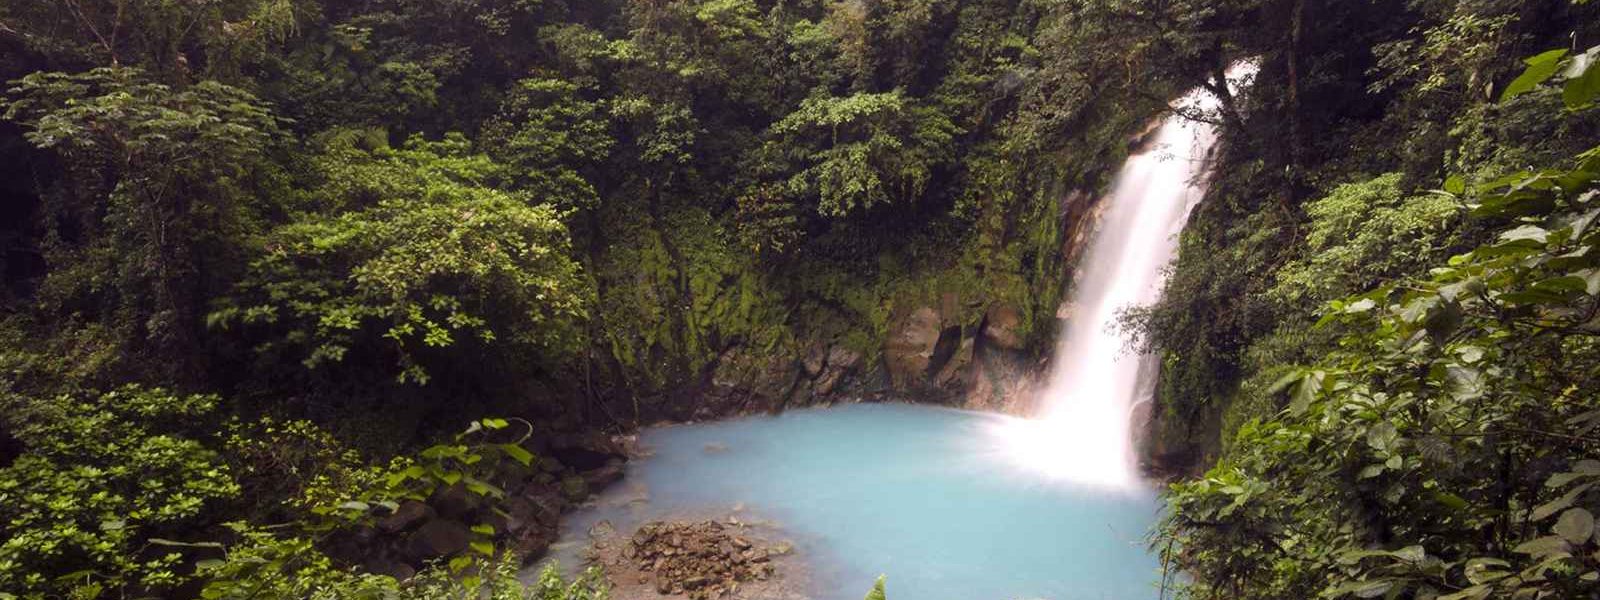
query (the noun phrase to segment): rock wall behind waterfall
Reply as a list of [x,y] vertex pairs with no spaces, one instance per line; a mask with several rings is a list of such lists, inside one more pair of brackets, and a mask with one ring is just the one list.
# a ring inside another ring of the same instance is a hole
[[[1100,194],[1077,191],[1054,194],[1048,256],[1052,268],[1031,282],[1025,273],[984,272],[994,267],[958,260],[876,299],[874,308],[882,318],[867,337],[857,328],[808,328],[804,319],[791,325],[795,339],[768,350],[737,342],[717,350],[693,378],[644,397],[638,408],[626,400],[615,401],[611,413],[629,416],[637,408],[639,422],[711,419],[728,415],[773,412],[789,408],[845,402],[896,400],[932,403],[1024,415],[1033,409],[1036,383],[1048,365],[1062,318],[1070,318],[1071,310],[1060,298],[1087,243],[1102,204]],[[1015,282],[1009,285],[973,284],[985,280]]]

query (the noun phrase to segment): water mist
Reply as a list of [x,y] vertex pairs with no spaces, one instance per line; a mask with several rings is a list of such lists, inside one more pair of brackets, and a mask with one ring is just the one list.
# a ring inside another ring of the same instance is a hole
[[[1177,238],[1192,208],[1204,194],[1217,135],[1213,125],[1176,114],[1165,117],[1143,148],[1126,162],[1116,178],[1103,213],[1074,285],[1070,308],[1036,419],[1009,421],[1000,435],[1018,459],[1047,474],[1081,483],[1124,488],[1139,480],[1131,433],[1133,407],[1149,398],[1149,385],[1141,385],[1142,374],[1154,373],[1151,356],[1134,350],[1117,323],[1120,311],[1156,302],[1164,282],[1164,270],[1176,254]],[[1195,90],[1174,104],[1182,113],[1213,113],[1220,101],[1207,91]],[[1253,76],[1256,66],[1243,62],[1228,71],[1229,87]]]

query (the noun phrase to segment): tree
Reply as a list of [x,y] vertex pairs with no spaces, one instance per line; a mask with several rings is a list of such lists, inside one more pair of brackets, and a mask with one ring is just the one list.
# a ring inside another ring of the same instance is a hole
[[117,0],[106,2],[87,0],[63,0],[59,2],[17,4],[0,11],[0,32],[21,40],[24,48],[48,58],[57,68],[94,66],[109,67],[136,67],[144,69],[163,82],[178,83],[197,73],[210,77],[237,74],[237,68],[244,58],[257,56],[267,45],[284,41],[298,29],[298,19],[308,11],[305,0],[223,0],[215,2],[187,2],[180,0]]
[[250,93],[211,81],[180,89],[150,82],[139,69],[102,67],[82,74],[36,73],[17,81],[3,115],[26,126],[26,138],[36,147],[59,156],[66,177],[47,194],[42,215],[49,272],[39,292],[42,308],[62,323],[90,323],[106,328],[117,352],[146,357],[171,377],[194,377],[201,311],[205,293],[227,279],[235,265],[229,264],[265,210],[253,193],[254,179],[264,167],[263,154],[277,128],[274,118]]
[[590,181],[598,166],[605,162],[614,143],[603,104],[583,99],[577,85],[565,80],[539,78],[520,80],[502,106],[500,113],[484,127],[485,146],[498,161],[515,170],[514,186],[540,194],[541,198],[565,209],[592,209],[598,202],[598,195]]
[[[1199,480],[1174,485],[1156,545],[1173,565],[1194,577],[1189,594],[1253,598],[1304,597],[1414,597],[1463,600],[1500,596],[1524,598],[1590,597],[1600,590],[1600,542],[1594,528],[1600,462],[1594,460],[1600,389],[1600,263],[1596,260],[1600,147],[1583,152],[1565,167],[1526,171],[1474,183],[1452,176],[1437,193],[1469,207],[1473,215],[1495,224],[1496,237],[1419,275],[1388,282],[1370,291],[1330,303],[1319,326],[1341,321],[1350,333],[1318,363],[1291,371],[1265,392],[1279,397],[1282,410],[1241,426],[1229,456]],[[1589,83],[1590,63],[1554,55],[1529,60],[1530,84],[1512,84],[1508,98],[1530,90],[1562,71],[1567,110],[1588,110],[1600,88]]]
[[948,147],[957,131],[946,116],[907,99],[900,91],[884,93],[862,93],[844,97],[809,97],[794,111],[770,127],[762,168],[778,174],[789,174],[784,186],[787,194],[824,217],[839,217],[889,204],[910,202],[921,196],[936,167],[947,158]]
[[557,209],[526,194],[504,191],[493,184],[508,177],[504,167],[473,151],[464,137],[453,135],[435,143],[414,137],[401,148],[365,150],[335,142],[318,160],[323,183],[313,192],[322,209],[276,229],[232,297],[210,316],[213,324],[259,326],[266,335],[262,352],[288,351],[312,369],[343,361],[353,352],[365,359],[387,356],[398,380],[425,384],[430,376],[425,359],[431,349],[472,344],[489,349],[530,351],[550,363],[557,363],[580,342],[575,324],[585,316],[589,295],[577,264],[569,257],[569,238]]

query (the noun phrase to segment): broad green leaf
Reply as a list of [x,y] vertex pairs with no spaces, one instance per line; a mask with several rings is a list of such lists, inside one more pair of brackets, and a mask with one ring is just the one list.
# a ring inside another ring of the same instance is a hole
[[1302,415],[1308,410],[1310,405],[1320,394],[1328,375],[1323,371],[1318,370],[1307,372],[1301,380],[1291,400],[1290,410],[1293,415]]
[[1501,570],[1511,567],[1507,561],[1495,558],[1477,557],[1468,560],[1464,568],[1464,573],[1470,583],[1475,584],[1480,584],[1492,582],[1507,576],[1508,572]]
[[1530,242],[1542,245],[1548,240],[1548,231],[1541,227],[1534,225],[1523,225],[1502,233],[1497,237],[1502,243],[1525,242]]
[[1295,384],[1305,377],[1305,372],[1299,369],[1295,369],[1276,380],[1268,389],[1268,394],[1278,394]]
[[1552,531],[1573,544],[1584,544],[1594,534],[1595,518],[1590,512],[1582,508],[1571,508],[1564,512],[1558,520]]
[[1564,538],[1558,535],[1551,535],[1538,538],[1521,543],[1512,550],[1517,553],[1537,556],[1557,552],[1563,552],[1569,549],[1569,544]]
[[161,538],[148,538],[148,543],[162,546],[181,547],[204,548],[215,548],[219,549],[224,548],[223,544],[216,542],[185,542]]
[[1361,313],[1369,311],[1377,305],[1372,299],[1362,299],[1355,302],[1350,303],[1344,307],[1344,313],[1349,314]]
[[1454,593],[1437,597],[1436,600],[1481,600],[1490,596],[1494,589],[1493,587],[1487,584],[1479,584]]
[[468,476],[461,479],[469,491],[480,496],[504,497],[505,493],[503,489],[473,477]]
[[483,540],[474,540],[469,543],[471,549],[486,556],[493,556],[495,551],[494,545],[492,542]]
[[1578,110],[1591,104],[1600,92],[1600,69],[1595,66],[1600,45],[1573,57],[1564,73],[1566,81],[1563,87],[1563,102],[1569,110]]
[[1573,498],[1563,496],[1554,500],[1538,506],[1530,513],[1530,518],[1535,521],[1539,521],[1547,518],[1571,506]]
[[1412,563],[1419,563],[1426,559],[1426,551],[1421,545],[1414,545],[1403,548],[1394,552],[1393,556]]
[[1527,67],[1521,75],[1516,78],[1503,90],[1500,101],[1505,102],[1520,95],[1528,92],[1546,81],[1556,73],[1559,68],[1561,59],[1569,52],[1565,49],[1558,49],[1545,52],[1525,60]]
[[501,444],[499,447],[508,457],[525,466],[531,465],[534,455],[517,444],[509,444]]
[[1381,421],[1367,430],[1367,439],[1368,443],[1372,448],[1381,452],[1389,450],[1398,437],[1398,432],[1396,427],[1392,422],[1386,421]]
[[1453,510],[1459,511],[1468,508],[1469,504],[1466,500],[1457,495],[1446,492],[1439,492],[1435,494],[1435,500]]

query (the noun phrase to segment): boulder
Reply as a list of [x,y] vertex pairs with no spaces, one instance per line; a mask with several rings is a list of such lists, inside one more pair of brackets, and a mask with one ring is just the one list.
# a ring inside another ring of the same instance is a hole
[[430,520],[417,529],[408,539],[407,551],[413,559],[424,560],[451,555],[466,549],[470,539],[470,531],[467,526],[458,521],[443,518]]
[[850,349],[839,346],[833,346],[827,353],[824,367],[821,371],[821,375],[817,378],[814,390],[816,395],[827,395],[833,393],[840,382],[847,376],[852,373],[861,361],[861,354]]
[[458,483],[448,487],[440,488],[429,498],[428,503],[440,517],[460,519],[472,514],[485,504],[484,498],[468,490],[464,484]]
[[[807,358],[798,357],[783,350],[773,353],[754,352],[742,346],[736,346],[723,352],[718,358],[710,378],[711,388],[695,400],[691,418],[708,420],[738,414],[778,410],[790,399],[797,385],[807,379]],[[795,367],[797,360],[801,368]]]
[[959,294],[952,292],[945,292],[940,295],[939,306],[939,313],[941,317],[941,328],[958,327],[960,326],[959,320],[962,313]]
[[939,313],[930,307],[920,307],[909,312],[891,329],[892,333],[885,346],[884,360],[892,382],[896,387],[905,388],[922,382],[928,369],[941,334],[941,319]]
[[603,467],[615,459],[627,459],[623,447],[609,436],[599,432],[592,431],[581,433],[571,433],[555,436],[550,439],[548,453],[562,464],[578,471],[585,471]]
[[596,493],[622,479],[624,475],[624,463],[620,460],[615,460],[600,468],[584,472],[582,476],[590,492]]
[[575,504],[583,502],[588,496],[590,492],[588,483],[582,476],[574,475],[563,479],[560,484],[561,492],[564,499],[571,503]]
[[971,381],[975,342],[974,338],[963,338],[957,350],[940,370],[935,379],[935,383],[942,387],[964,387]]
[[390,576],[401,582],[408,580],[416,574],[416,569],[405,563],[381,558],[373,558],[368,560],[363,564],[363,568],[370,573]]
[[807,352],[802,361],[802,367],[807,377],[811,378],[815,378],[821,374],[825,366],[829,351],[823,344],[817,343],[813,343],[808,347]]
[[1001,349],[1013,351],[1021,350],[1025,341],[1020,332],[1022,321],[1021,312],[1013,306],[1001,303],[991,306],[985,316],[982,333],[984,341],[989,345]]
[[396,533],[409,530],[421,523],[436,516],[436,513],[433,508],[424,503],[413,500],[407,500],[399,504],[393,513],[377,521],[377,528],[388,533]]

